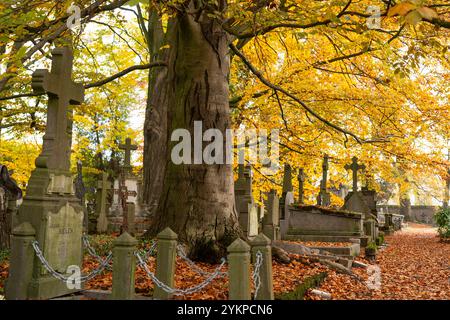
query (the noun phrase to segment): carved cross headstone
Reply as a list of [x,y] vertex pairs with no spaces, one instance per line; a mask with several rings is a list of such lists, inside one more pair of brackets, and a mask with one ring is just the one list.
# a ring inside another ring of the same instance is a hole
[[[72,132],[72,115],[73,111],[70,105],[82,104],[84,97],[84,89],[82,85],[71,81],[73,56],[71,48],[65,47],[53,49],[51,72],[41,69],[34,72],[32,79],[32,86],[35,93],[48,95],[48,104],[46,130],[43,139],[42,151],[36,160],[36,167],[31,174],[25,198],[19,209],[19,219],[21,223],[16,229],[20,230],[24,228],[30,233],[35,231],[35,238],[46,260],[55,271],[66,274],[69,266],[82,265],[82,253],[83,211],[79,201],[74,195],[73,186],[73,179],[70,172],[70,163]],[[12,270],[25,270],[24,268],[32,268],[32,279],[24,279],[20,272],[9,276],[7,294],[11,300],[16,298],[13,288],[20,286],[28,288],[20,299],[34,299],[41,300],[69,294],[80,290],[65,285],[49,274],[40,262],[25,266],[22,259],[23,253],[19,247],[13,245],[11,253]]]
[[137,150],[137,146],[132,144],[131,143],[131,139],[126,137],[125,144],[120,144],[118,148],[125,151],[124,166],[124,168],[127,169],[131,168],[131,150]]
[[353,192],[357,192],[358,190],[358,185],[357,187],[358,181],[358,170],[363,170],[366,168],[365,165],[359,165],[358,163],[358,159],[357,157],[353,157],[352,159],[352,163],[350,164],[345,165],[345,169],[348,170],[352,170],[353,176],[352,174],[353,182]]
[[299,185],[299,196],[298,203],[300,204],[304,204],[304,183],[306,176],[303,168],[299,168],[299,173],[297,177]]
[[72,115],[73,111],[68,105],[80,105],[84,100],[84,89],[81,84],[75,83],[71,80],[73,57],[72,51],[68,48],[57,48],[52,51],[52,64],[51,71],[44,69],[39,69],[34,72],[32,78],[32,87],[35,93],[48,93],[48,104],[46,129],[43,139],[43,145],[42,152],[36,160],[36,166],[41,168],[56,169],[67,171],[70,169],[70,161],[72,134]]

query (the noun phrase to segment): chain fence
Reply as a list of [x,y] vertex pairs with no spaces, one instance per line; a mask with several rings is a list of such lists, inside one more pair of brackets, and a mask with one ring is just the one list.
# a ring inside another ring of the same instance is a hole
[[138,260],[138,266],[142,267],[146,273],[154,283],[156,285],[167,293],[179,296],[192,294],[200,291],[208,285],[215,279],[220,277],[225,273],[220,271],[227,261],[223,258],[221,263],[219,267],[217,267],[215,271],[209,274],[209,276],[201,283],[195,286],[188,288],[184,289],[180,289],[172,288],[158,279],[154,273],[150,271],[147,265],[139,253],[135,251],[135,255]]
[[[82,235],[82,238],[83,244],[87,250],[89,254],[95,258],[99,263],[102,263],[104,259],[99,255],[98,255],[96,251],[91,245],[87,236],[86,235]],[[106,269],[111,271],[112,269],[111,263],[106,266]],[[108,255],[112,254],[111,250],[110,252],[109,250]]]
[[[190,260],[184,250],[183,246],[179,244],[177,247],[177,252],[178,256],[188,264],[194,271],[200,275],[207,277],[209,277],[212,273],[205,271],[196,265],[194,261]],[[229,273],[225,272],[220,272],[220,276],[225,276]],[[223,257],[222,260],[224,259]]]
[[[66,282],[71,279],[71,276],[66,276],[63,274],[56,271],[49,263],[45,258],[39,246],[38,241],[33,241],[32,246],[37,256],[44,267],[49,273],[51,275],[57,279]],[[90,273],[86,275],[80,276],[80,282],[86,282],[92,279],[103,271],[110,263],[112,259],[112,252],[110,252],[106,258],[102,260],[99,266]]]
[[148,251],[142,250],[142,251],[144,255],[144,261],[147,261],[150,256],[154,256],[155,252],[156,252],[157,242],[155,241],[151,246]]
[[[142,250],[133,252],[138,261],[138,264],[155,284],[169,294],[180,296],[192,294],[202,290],[216,279],[227,276],[228,272],[221,271],[226,263],[226,259],[222,257],[221,264],[212,272],[205,271],[199,267],[191,260],[187,256],[182,245],[177,245],[177,253],[181,259],[185,261],[196,273],[206,278],[202,283],[185,289],[172,288],[158,279],[154,273],[150,271],[146,262],[151,255],[155,254],[157,244],[155,241],[148,251]],[[100,264],[91,273],[84,275],[79,278],[80,283],[86,282],[94,278],[106,269],[112,270],[111,262],[112,263],[113,254],[110,250],[107,257],[103,259],[90,244],[87,236],[83,234],[82,239],[83,243],[89,254],[96,258]],[[37,256],[41,263],[50,275],[61,281],[66,282],[72,279],[72,276],[67,276],[55,270],[45,258],[39,246],[38,241],[33,241],[32,246]],[[255,288],[254,295],[256,299],[261,286],[261,280],[260,273],[263,260],[262,251],[256,252],[256,259],[252,276],[252,280]]]

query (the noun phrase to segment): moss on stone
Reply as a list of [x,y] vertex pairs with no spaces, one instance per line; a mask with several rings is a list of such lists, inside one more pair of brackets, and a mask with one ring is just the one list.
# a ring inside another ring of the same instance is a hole
[[307,278],[293,291],[276,295],[275,298],[277,300],[304,300],[304,297],[308,289],[316,287],[320,285],[328,275],[327,272],[323,272]]

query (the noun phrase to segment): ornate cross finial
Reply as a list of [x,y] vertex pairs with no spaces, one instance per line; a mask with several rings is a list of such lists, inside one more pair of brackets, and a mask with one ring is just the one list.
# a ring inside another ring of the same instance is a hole
[[124,150],[125,152],[124,167],[128,167],[127,168],[131,167],[131,150],[137,150],[137,146],[131,144],[131,139],[126,137],[125,144],[121,144],[119,145],[119,149]]
[[358,175],[358,170],[363,170],[366,168],[364,164],[360,165],[358,165],[358,159],[357,157],[353,157],[352,159],[352,163],[350,164],[345,165],[345,169],[348,170],[352,170],[353,174],[352,176],[353,178],[353,192],[357,192],[358,190],[358,185],[357,187],[358,182],[358,178],[357,173]]
[[299,168],[299,173],[297,177],[299,185],[299,201],[298,199],[299,204],[303,204],[304,202],[304,183],[306,176],[303,168]]
[[56,169],[67,171],[70,169],[70,162],[72,126],[72,110],[68,105],[80,105],[84,100],[84,89],[82,85],[75,83],[71,80],[72,72],[73,54],[70,48],[64,47],[62,48],[57,48],[52,51],[52,64],[51,71],[44,69],[39,69],[34,72],[32,76],[32,88],[35,93],[46,93],[48,97],[47,121],[45,134],[43,138],[43,148],[41,153],[36,160],[36,166],[41,168]]

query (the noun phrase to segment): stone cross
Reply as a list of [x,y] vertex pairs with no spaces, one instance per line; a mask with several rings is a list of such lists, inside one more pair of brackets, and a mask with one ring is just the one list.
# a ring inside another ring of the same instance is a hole
[[72,125],[72,110],[68,105],[80,105],[84,100],[84,87],[80,84],[74,83],[71,79],[72,72],[73,54],[70,48],[64,47],[62,48],[57,48],[52,51],[52,64],[51,71],[44,69],[39,69],[34,72],[32,76],[32,87],[35,93],[47,93],[48,97],[48,105],[46,131],[43,137],[43,145],[42,152],[36,160],[36,166],[42,168],[54,169],[66,171],[70,170],[70,164]]
[[137,150],[137,146],[131,144],[131,139],[126,137],[125,144],[120,144],[118,148],[125,151],[124,166],[126,168],[130,168],[131,166],[131,150]]
[[353,192],[357,192],[358,190],[358,185],[357,187],[358,181],[358,170],[363,170],[366,168],[364,164],[360,165],[358,163],[358,159],[357,157],[353,157],[352,159],[352,163],[350,164],[345,165],[345,169],[348,170],[352,170],[353,174]]
[[299,168],[299,173],[297,177],[299,185],[299,196],[298,203],[300,204],[304,204],[304,183],[306,176],[303,168]]
[[282,192],[284,194],[288,192],[292,192],[293,191],[292,182],[292,169],[290,165],[286,163],[284,167],[283,186]]

